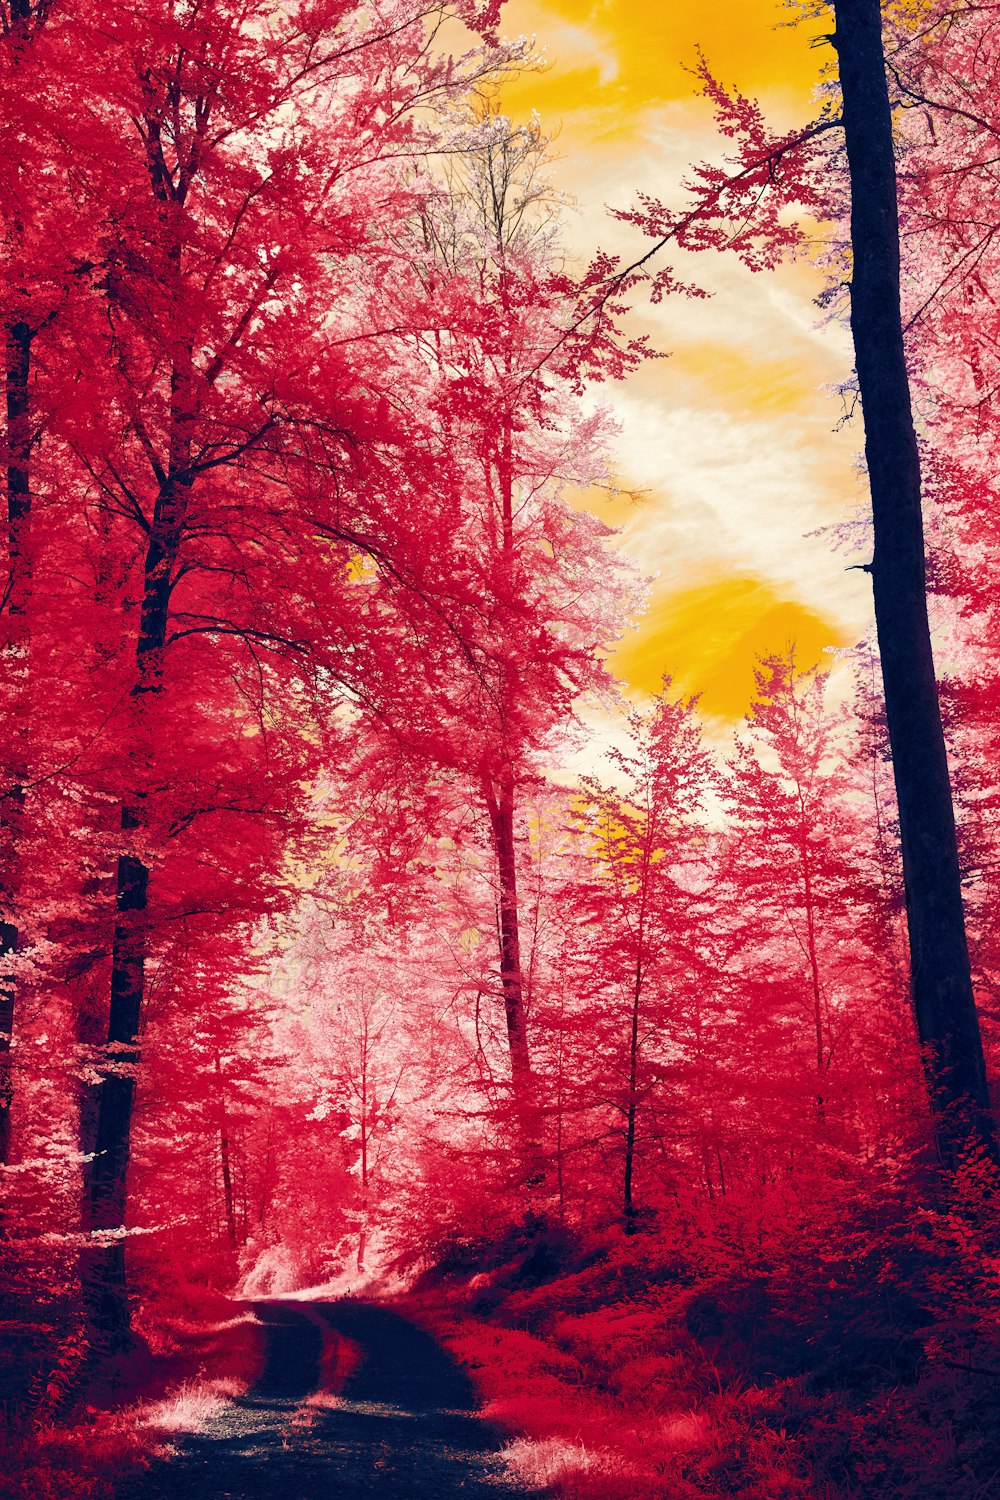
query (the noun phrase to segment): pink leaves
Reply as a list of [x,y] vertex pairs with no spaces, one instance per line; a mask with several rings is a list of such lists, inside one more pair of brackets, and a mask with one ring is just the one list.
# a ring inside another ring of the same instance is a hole
[[685,252],[731,251],[752,271],[772,270],[783,258],[800,250],[804,243],[803,216],[826,217],[829,206],[827,171],[830,152],[825,137],[839,123],[825,113],[809,127],[782,135],[770,132],[758,103],[720,85],[702,57],[695,72],[703,95],[713,103],[720,135],[736,143],[737,150],[719,162],[698,164],[683,186],[689,197],[683,208],[672,208],[655,196],[640,191],[633,209],[613,211],[617,219],[635,226],[656,243],[651,250],[626,267],[606,259],[600,268],[607,278],[628,286],[640,280],[648,282],[653,303],[668,295],[705,296],[705,291],[681,277],[673,266],[661,264],[672,246]]

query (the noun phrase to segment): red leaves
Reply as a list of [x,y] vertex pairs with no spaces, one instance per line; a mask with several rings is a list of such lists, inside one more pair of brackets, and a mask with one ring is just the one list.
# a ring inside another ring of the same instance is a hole
[[780,135],[770,132],[758,103],[721,86],[702,57],[696,71],[702,94],[713,103],[719,134],[737,143],[739,149],[720,163],[701,163],[683,185],[690,197],[684,209],[671,208],[654,196],[639,193],[634,209],[616,211],[615,217],[636,227],[657,243],[644,256],[625,268],[605,266],[604,275],[627,286],[639,279],[649,281],[652,301],[674,292],[689,296],[705,296],[703,291],[679,277],[675,268],[659,263],[673,245],[687,252],[733,251],[752,272],[773,269],[786,255],[799,251],[805,243],[802,216],[830,217],[827,132],[836,128],[837,122],[826,114],[804,129]]
[[[511,55],[501,48],[461,62],[428,56],[423,12],[399,3],[375,12],[337,0],[275,10],[209,5],[67,16],[28,62],[3,61],[2,85],[25,149],[0,167],[5,316],[31,322],[30,427],[5,453],[30,471],[31,520],[15,530],[3,708],[27,727],[5,749],[6,844],[16,876],[3,889],[3,915],[18,917],[20,948],[3,962],[24,990],[22,1138],[58,1120],[58,1150],[22,1201],[75,1232],[79,1161],[69,1154],[95,1077],[138,1078],[132,1218],[164,1226],[180,1271],[206,1246],[206,1276],[234,1277],[230,1243],[299,1279],[343,1273],[363,1233],[390,1255],[547,1198],[567,1220],[683,1225],[678,1202],[721,1205],[734,1263],[753,1242],[905,1133],[915,1117],[903,1010],[899,880],[887,848],[877,732],[856,741],[824,700],[825,682],[776,657],[760,664],[757,699],[731,762],[704,750],[692,706],[664,696],[630,718],[607,785],[559,789],[546,778],[589,695],[610,696],[604,655],[635,600],[599,521],[571,504],[574,490],[605,478],[606,421],[579,393],[630,371],[651,352],[622,325],[629,294],[645,279],[654,298],[705,293],[658,252],[729,249],[754,271],[803,246],[802,215],[827,213],[832,116],[798,133],[771,133],[757,105],[698,71],[731,155],[692,169],[681,209],[644,194],[623,218],[657,243],[631,267],[599,255],[581,279],[567,272],[540,181],[538,132],[466,117],[462,89]],[[972,390],[983,434],[929,467],[944,517],[937,580],[971,630],[994,617],[990,347],[963,340],[955,306],[935,317],[924,370],[948,436]],[[982,645],[956,664],[963,735],[980,972],[993,984],[991,840],[997,677]],[[149,900],[127,918],[146,943],[141,1038],[106,1049],[118,858],[149,871]],[[921,231],[941,262],[914,264],[914,283],[944,285],[968,204],[939,162]],[[72,78],[91,141],[59,116],[46,67],[84,40]],[[497,7],[461,9],[488,34]],[[990,181],[977,146],[974,182]]]

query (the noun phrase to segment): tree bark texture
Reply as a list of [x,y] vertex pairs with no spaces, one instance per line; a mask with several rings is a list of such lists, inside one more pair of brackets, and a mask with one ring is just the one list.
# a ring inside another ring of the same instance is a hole
[[852,253],[851,322],[863,416],[874,528],[873,582],[875,613],[884,684],[888,731],[898,802],[911,969],[911,991],[938,1144],[943,1160],[950,1165],[971,1134],[996,1154],[980,1028],[973,993],[964,918],[955,818],[927,613],[920,460],[913,421],[901,319],[899,222],[891,111],[886,76],[879,0],[835,0],[836,35],[852,196]]
[[0,1164],[11,1161],[11,1124],[14,1090],[11,1049],[13,1041],[16,988],[14,976],[3,961],[17,951],[21,936],[18,917],[20,850],[28,769],[28,693],[32,572],[29,539],[31,516],[30,464],[31,447],[30,388],[31,349],[35,331],[25,320],[17,319],[7,323],[5,338],[6,468],[8,545],[8,574],[5,587],[4,674],[8,686],[11,733],[0,814]]
[[636,1214],[633,1189],[635,1151],[637,1130],[639,1034],[643,981],[641,946],[643,934],[643,911],[640,916],[640,928],[639,932],[640,952],[637,956],[630,1019],[628,1092],[627,1101],[623,1192],[623,1210],[626,1232],[631,1234],[635,1228]]
[[[125,848],[117,860],[116,913],[112,952],[106,1063],[98,1086],[94,1142],[84,1142],[84,1155],[92,1157],[84,1174],[84,1226],[94,1239],[81,1261],[84,1302],[95,1341],[108,1350],[128,1345],[131,1326],[124,1248],[128,1172],[148,939],[148,903],[150,870],[141,845],[148,819],[144,793],[136,793],[120,814]],[[171,381],[170,466],[156,499],[144,567],[144,588],[136,650],[136,679],[132,690],[140,743],[139,760],[149,756],[142,727],[143,703],[162,691],[169,608],[175,566],[183,537],[191,480],[189,469],[192,367],[189,350],[181,374],[176,367]]]
[[484,790],[489,816],[498,877],[498,911],[501,981],[511,1068],[511,1092],[519,1139],[521,1166],[524,1183],[533,1190],[540,1189],[545,1179],[545,1165],[535,1080],[530,1060],[520,942],[515,833],[515,785],[513,773],[506,771],[497,787],[485,781]]
[[498,789],[487,788],[487,801],[498,873],[501,982],[511,1063],[512,1088],[517,1102],[526,1107],[530,1105],[532,1081],[528,1047],[520,947],[519,920],[514,823],[515,804],[513,778],[506,775]]

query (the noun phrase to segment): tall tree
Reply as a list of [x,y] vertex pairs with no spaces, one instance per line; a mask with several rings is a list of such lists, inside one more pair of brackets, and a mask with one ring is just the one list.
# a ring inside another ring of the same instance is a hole
[[[842,109],[832,90],[821,116],[808,127],[775,136],[755,102],[723,89],[703,62],[699,71],[703,91],[715,104],[720,131],[739,145],[730,162],[697,167],[689,207],[680,213],[649,197],[624,216],[659,242],[635,266],[616,271],[615,286],[642,270],[653,255],[671,245],[732,250],[754,271],[773,268],[790,250],[803,247],[804,233],[789,209],[829,221],[850,203],[851,313],[872,500],[875,552],[870,565],[891,752],[897,789],[910,956],[910,989],[936,1135],[942,1159],[952,1163],[970,1133],[995,1154],[991,1106],[966,938],[954,805],[928,620],[920,467],[901,314],[899,210],[892,113],[879,0],[838,0],[834,7]],[[847,142],[846,182],[828,145],[842,129]],[[657,295],[676,286],[675,272],[668,266],[651,277]],[[942,17],[921,13],[917,50]]]
[[[0,646],[6,727],[0,807],[0,1164],[10,1157],[13,1083],[9,1058],[13,1034],[18,950],[25,949],[25,923],[20,909],[22,849],[31,761],[30,686],[32,633],[31,614],[34,568],[32,455],[40,435],[39,413],[34,408],[33,353],[39,334],[59,314],[71,276],[74,231],[60,235],[57,226],[72,210],[64,192],[68,163],[47,97],[60,52],[39,42],[50,7],[32,0],[14,0],[0,7],[0,94],[3,100],[0,197],[0,254],[4,286],[0,301],[4,403],[3,443],[6,486],[6,575],[0,588]],[[43,176],[48,179],[46,192],[37,190]]]
[[594,827],[595,853],[604,871],[604,888],[593,916],[603,979],[617,979],[623,1004],[617,1027],[618,1081],[615,1104],[622,1117],[622,1206],[627,1233],[635,1227],[637,1211],[635,1176],[645,1112],[653,1113],[653,1098],[672,1045],[671,1024],[682,1005],[696,946],[693,940],[700,873],[704,871],[704,815],[711,782],[710,758],[703,746],[692,704],[671,697],[669,678],[647,716],[630,715],[630,747],[611,756],[625,787],[618,797],[591,782],[599,813]]
[[[749,1035],[757,1032],[770,1056],[761,1111],[786,1115],[786,1139],[832,1141],[851,1146],[860,1125],[853,1101],[871,1093],[867,1040],[881,1019],[887,977],[878,952],[883,938],[879,893],[873,878],[874,858],[865,851],[871,840],[868,803],[858,797],[846,714],[828,706],[828,674],[798,670],[791,652],[761,660],[756,670],[756,693],[726,775],[724,797],[731,822],[720,872],[722,922],[730,935],[733,999]],[[864,1021],[854,1012],[853,997],[867,989],[871,1015]]]
[[892,118],[882,37],[882,10],[879,0],[835,0],[835,30],[851,191],[851,322],[865,430],[865,449],[873,512],[874,554],[870,567],[898,809],[911,963],[911,990],[940,1151],[952,1163],[970,1131],[995,1152],[990,1098],[969,962],[954,808],[928,620],[920,461],[913,419],[901,317],[899,223]]
[[352,634],[342,610],[352,588],[349,555],[377,544],[383,557],[402,525],[388,501],[420,484],[418,425],[406,427],[408,471],[398,459],[403,427],[391,403],[392,386],[414,389],[420,372],[392,380],[404,355],[380,338],[379,285],[406,280],[405,219],[418,188],[412,164],[435,130],[430,106],[459,92],[483,64],[481,53],[463,67],[428,53],[425,11],[403,0],[373,26],[363,9],[341,0],[290,13],[218,1],[179,15],[141,12],[119,19],[117,69],[102,72],[103,106],[122,122],[121,184],[106,207],[105,407],[92,433],[79,423],[73,443],[125,562],[118,650],[127,711],[119,716],[120,754],[113,783],[120,799],[120,827],[109,834],[116,858],[107,1037],[92,1137],[86,1140],[85,1225],[92,1239],[83,1264],[93,1326],[107,1343],[127,1340],[129,1319],[122,1232],[155,886],[170,842],[206,813],[251,811],[254,796],[229,780],[203,713],[227,698],[255,704],[260,726],[242,735],[239,756],[267,763],[278,716],[297,739],[304,760],[283,794],[293,803],[310,758],[301,711],[271,716],[271,692],[332,700],[351,671]]
[[[603,527],[566,504],[565,487],[604,477],[602,420],[582,411],[577,397],[585,381],[621,374],[641,357],[638,347],[602,323],[573,331],[574,289],[559,263],[557,207],[544,176],[546,144],[535,126],[516,128],[491,110],[475,127],[477,142],[450,167],[440,193],[425,206],[419,223],[427,251],[421,263],[431,305],[462,308],[421,344],[438,384],[437,410],[460,466],[455,525],[444,556],[417,558],[408,580],[421,645],[413,667],[432,699],[441,699],[446,674],[460,692],[448,730],[422,742],[438,765],[461,771],[484,814],[493,857],[500,992],[508,1042],[513,1102],[531,1175],[537,1176],[539,1132],[528,1032],[529,993],[523,953],[519,846],[525,835],[518,802],[536,773],[533,757],[556,726],[566,723],[575,699],[604,676],[595,647],[618,629],[622,588],[602,554]],[[407,738],[412,741],[420,723],[406,679]]]

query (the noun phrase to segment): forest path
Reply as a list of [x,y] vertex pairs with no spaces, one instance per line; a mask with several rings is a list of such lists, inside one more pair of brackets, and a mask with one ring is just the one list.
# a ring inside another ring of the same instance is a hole
[[357,1302],[316,1303],[252,1302],[252,1309],[265,1328],[265,1364],[259,1381],[247,1395],[232,1402],[200,1432],[179,1438],[175,1455],[125,1482],[117,1492],[118,1500],[355,1500],[517,1500],[525,1495],[507,1480],[497,1452],[497,1436],[477,1413],[474,1390],[466,1375],[429,1335],[387,1307]]

